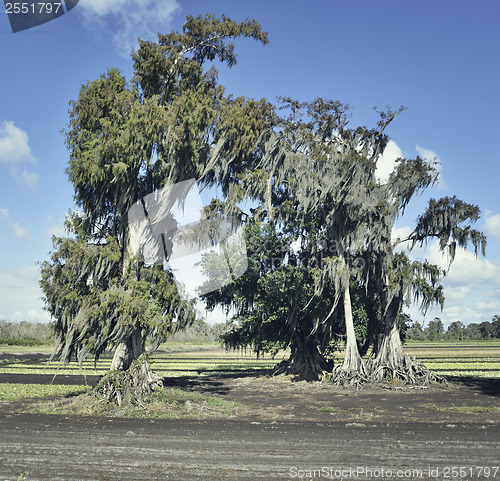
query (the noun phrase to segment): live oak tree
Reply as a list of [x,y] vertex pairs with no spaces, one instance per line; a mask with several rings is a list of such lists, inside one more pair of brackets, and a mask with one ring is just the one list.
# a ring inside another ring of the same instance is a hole
[[[221,336],[226,347],[232,349],[252,348],[257,354],[268,353],[274,357],[280,349],[290,348],[291,357],[275,368],[275,372],[285,372],[298,374],[304,377],[315,377],[332,368],[332,362],[329,358],[333,336],[327,336],[319,331],[313,333],[315,320],[327,315],[332,301],[327,295],[320,297],[314,296],[314,277],[310,268],[315,260],[303,255],[290,245],[295,238],[293,224],[278,230],[273,222],[260,222],[253,217],[244,225],[248,267],[244,275],[225,287],[214,291],[204,296],[209,310],[221,304],[232,314],[227,331]],[[220,255],[211,253],[205,255],[202,263],[204,272],[210,280],[218,272],[225,259]]]
[[[480,218],[480,211],[477,206],[463,202],[455,197],[445,197],[438,200],[431,199],[426,210],[417,220],[415,228],[408,237],[392,242],[387,232],[384,236],[387,242],[380,242],[377,254],[378,276],[385,320],[384,332],[377,350],[377,355],[372,364],[372,377],[377,380],[385,376],[397,377],[409,382],[426,382],[434,377],[405,354],[401,343],[400,328],[396,318],[404,303],[415,301],[420,303],[420,307],[424,312],[432,305],[443,306],[444,300],[443,288],[440,281],[446,272],[438,267],[427,262],[411,261],[404,253],[395,253],[395,247],[402,242],[410,242],[409,250],[418,245],[424,245],[430,241],[437,240],[441,251],[448,254],[450,266],[454,259],[457,248],[466,248],[471,244],[475,254],[485,254],[486,238],[483,233],[471,227]],[[401,160],[395,171],[391,174],[387,187],[388,196],[385,203],[392,224],[417,190],[426,187],[436,180],[436,171],[434,166],[418,158],[411,163]]]
[[[341,316],[344,320],[347,350],[339,376],[348,373],[365,374],[365,368],[357,347],[352,310],[350,287],[352,279],[361,275],[362,269],[351,261],[366,250],[366,218],[373,206],[370,186],[374,181],[375,160],[382,152],[388,140],[383,132],[395,115],[391,112],[382,117],[377,129],[370,130],[366,128],[348,129],[348,107],[338,102],[319,100],[302,103],[283,97],[281,107],[289,113],[283,117],[275,116],[273,128],[263,130],[256,143],[256,155],[252,170],[245,172],[237,186],[239,197],[230,195],[229,199],[249,198],[260,205],[255,214],[256,219],[274,224],[279,231],[290,231],[294,225],[293,238],[299,244],[297,256],[304,261],[316,259],[317,263],[306,262],[306,271],[314,287],[307,304],[286,311],[286,320],[290,340],[298,333],[308,342],[291,344],[292,354],[288,362],[290,372],[299,372],[304,375],[320,376],[325,370],[325,354],[338,333],[333,327]],[[314,306],[321,301],[329,303],[326,312],[316,312]],[[283,270],[290,270],[288,263],[284,263]]]
[[[348,108],[340,103],[321,99],[302,103],[284,97],[281,106],[289,112],[288,116],[275,118],[274,128],[263,132],[258,140],[254,168],[245,175],[238,184],[240,195],[260,204],[255,218],[274,223],[279,232],[286,230],[290,224],[295,224],[294,240],[300,243],[299,256],[321,257],[321,263],[307,269],[314,278],[314,292],[309,303],[299,311],[314,324],[297,323],[293,308],[288,311],[284,322],[290,326],[289,335],[300,326],[312,343],[300,350],[292,349],[289,365],[303,374],[319,375],[324,371],[322,353],[333,337],[340,316],[343,320],[346,336],[345,362],[333,369],[332,377],[335,382],[352,384],[389,375],[413,382],[429,380],[431,376],[425,369],[410,360],[403,351],[399,317],[404,304],[418,301],[423,312],[434,304],[442,305],[444,298],[441,280],[445,272],[425,261],[413,261],[406,254],[396,252],[397,244],[410,241],[412,248],[437,238],[441,250],[447,251],[452,261],[457,247],[465,247],[471,242],[475,252],[484,251],[485,236],[471,227],[479,217],[479,208],[454,198],[431,200],[427,211],[418,219],[416,228],[408,238],[392,241],[393,226],[414,195],[435,183],[438,173],[435,165],[420,159],[398,159],[396,168],[385,183],[377,179],[377,163],[388,142],[384,130],[400,112],[384,111],[376,128],[371,130],[364,127],[348,129]],[[364,353],[370,345],[375,358],[366,366],[359,353],[352,313],[351,288],[353,282],[365,289],[371,329],[362,349]],[[324,316],[306,315],[314,298],[330,298],[329,311]],[[283,270],[290,269],[284,262]]]
[[[80,211],[69,216],[66,224],[70,237],[54,239],[54,249],[51,259],[43,264],[41,285],[45,296],[46,307],[53,318],[56,337],[56,356],[66,362],[75,357],[82,361],[88,354],[98,358],[107,348],[115,348],[112,369],[126,371],[143,352],[146,339],[164,340],[172,330],[189,324],[195,317],[193,306],[179,295],[171,272],[160,265],[149,266],[134,257],[129,245],[128,210],[136,203],[167,185],[194,178],[200,186],[220,185],[226,194],[230,181],[251,157],[255,133],[273,112],[266,102],[231,97],[217,81],[217,70],[210,64],[215,60],[231,68],[236,62],[234,39],[245,36],[265,44],[268,38],[255,21],[235,22],[224,16],[219,19],[209,15],[205,17],[188,17],[182,31],[158,36],[158,42],[140,41],[138,51],[133,56],[135,74],[130,84],[118,70],[111,69],[99,78],[82,86],[77,100],[71,103],[68,128],[65,133],[70,159],[66,171],[75,191],[75,201]],[[214,145],[218,146],[217,156],[225,159],[227,169],[223,172],[214,167],[212,157]],[[157,382],[147,370],[138,374],[151,384]],[[135,374],[128,380],[140,382]],[[147,217],[147,206],[142,204]]]

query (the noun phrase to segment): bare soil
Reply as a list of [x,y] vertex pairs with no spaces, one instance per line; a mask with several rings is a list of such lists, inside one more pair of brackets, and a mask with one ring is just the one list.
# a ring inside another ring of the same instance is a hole
[[[327,384],[305,382],[282,376],[209,376],[165,379],[164,384],[212,395],[237,402],[237,407],[224,417],[167,420],[83,417],[22,413],[21,403],[0,403],[0,480],[17,480],[22,473],[25,480],[121,480],[192,480],[383,479],[439,479],[456,480],[500,479],[500,470],[494,471],[500,464],[500,379],[458,378],[447,384],[418,389],[388,383],[365,387],[359,390],[346,390]],[[44,383],[52,381],[52,376],[0,374],[0,382]],[[85,383],[83,376],[57,376],[54,383]],[[96,381],[87,375],[87,383]],[[464,470],[452,471],[455,466]]]

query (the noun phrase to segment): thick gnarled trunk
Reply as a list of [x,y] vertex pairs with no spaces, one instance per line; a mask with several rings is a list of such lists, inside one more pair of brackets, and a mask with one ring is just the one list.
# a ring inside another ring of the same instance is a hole
[[160,377],[151,370],[147,357],[144,353],[144,345],[142,335],[142,329],[138,327],[125,339],[117,346],[109,372],[101,378],[94,390],[95,394],[104,398],[107,402],[119,404],[119,406],[140,403],[144,400],[156,389],[163,386],[162,378]]
[[379,380],[387,376],[393,377],[397,377],[397,374],[406,370],[407,366],[407,356],[404,352],[400,336],[399,329],[395,321],[392,326],[386,326],[386,330],[380,344],[378,354],[374,361],[374,365],[373,374],[375,379]]
[[314,339],[309,338],[303,339],[299,334],[295,334],[294,341],[291,352],[290,357],[277,365],[274,370],[274,375],[285,374],[296,375],[302,379],[315,380],[322,379],[327,373],[331,372],[333,365],[333,361],[325,359],[318,349]]
[[118,345],[115,351],[111,366],[111,370],[115,370],[124,371],[128,370],[133,361],[138,358],[142,354],[144,349],[142,335],[142,331],[140,328],[136,328],[129,337],[121,341]]
[[110,403],[115,403],[119,406],[134,404],[140,404],[148,398],[153,391],[163,386],[162,378],[152,371],[146,355],[143,354],[134,360],[127,370],[124,371],[112,370],[102,377],[97,385],[94,389],[95,394]]
[[380,381],[384,379],[398,379],[406,383],[413,384],[427,384],[433,381],[440,381],[441,379],[436,376],[423,365],[410,358],[404,351],[400,335],[400,328],[398,322],[398,316],[402,303],[398,298],[392,300],[385,314],[385,330],[376,357],[370,365],[371,377],[373,381]]

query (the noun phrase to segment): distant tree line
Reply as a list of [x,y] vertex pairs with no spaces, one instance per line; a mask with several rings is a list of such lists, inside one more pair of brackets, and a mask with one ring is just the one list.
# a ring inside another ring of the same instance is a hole
[[406,332],[407,339],[412,340],[428,340],[432,341],[441,340],[472,340],[491,339],[495,338],[500,339],[500,315],[495,315],[490,323],[488,320],[480,323],[471,323],[467,325],[460,321],[455,321],[450,324],[446,331],[441,320],[437,317],[430,321],[426,327],[418,321],[414,322],[407,327]]
[[221,336],[227,331],[228,327],[225,323],[208,324],[208,323],[202,320],[196,320],[188,327],[182,330],[176,332],[167,339],[167,342],[176,343],[174,342],[196,344],[215,344],[222,343]]
[[[54,342],[53,324],[49,323],[40,323],[24,321],[20,322],[12,322],[4,320],[0,320],[0,345],[11,345],[32,346],[50,344]],[[171,336],[168,340],[172,342],[199,344],[212,344],[221,342],[221,337],[227,329],[226,323],[209,324],[202,320],[198,320],[186,329],[178,332]]]
[[19,322],[11,322],[4,320],[0,320],[0,345],[23,345],[27,346],[49,344],[53,342],[53,333],[52,324],[48,323],[37,323],[25,321]]

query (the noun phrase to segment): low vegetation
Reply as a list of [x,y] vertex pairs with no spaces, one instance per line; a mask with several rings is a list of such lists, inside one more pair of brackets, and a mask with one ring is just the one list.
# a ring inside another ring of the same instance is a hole
[[71,394],[48,397],[27,403],[23,410],[34,413],[88,416],[96,416],[162,419],[224,417],[231,415],[237,407],[237,403],[229,401],[213,396],[207,396],[186,389],[165,387],[154,391],[145,401],[120,405],[116,403],[109,403],[98,397],[87,388],[82,394],[75,396]]
[[58,396],[68,397],[83,394],[89,392],[91,386],[73,385],[32,384],[10,383],[0,383],[0,402],[25,400],[35,398],[40,399]]
[[[0,383],[0,402],[26,401],[31,411],[66,414],[153,417],[200,417],[214,415],[221,416],[230,415],[237,406],[217,396],[209,396],[178,387],[158,387],[148,396],[146,401],[136,399],[132,396],[124,403],[126,395],[121,391],[121,401],[107,402],[105,396],[96,396],[88,384],[95,384],[96,376],[103,376],[109,369],[110,357],[102,358],[98,363],[86,362],[80,365],[75,361],[62,368],[58,362],[34,360],[9,359],[9,351],[16,351],[16,347],[5,347],[1,350],[8,354],[0,370],[0,374],[23,375],[55,375],[53,382],[58,383],[57,376],[76,375],[82,385]],[[230,376],[235,377],[270,375],[275,364],[288,357],[286,352],[279,352],[274,359],[262,357],[257,359],[253,353],[241,351],[225,351],[221,349],[199,350],[195,345],[191,351],[167,352],[168,342],[154,353],[150,361],[151,367],[158,377],[168,379],[175,385],[182,386],[184,381],[199,377],[203,386],[202,378]],[[407,348],[407,353],[445,379],[470,378],[500,378],[500,342],[486,341],[477,341],[473,343],[452,342],[409,342]],[[320,404],[317,408],[322,412],[329,412],[336,407]],[[342,363],[342,352],[334,360],[335,364]],[[101,391],[105,383],[105,377],[100,386]]]
[[49,345],[53,343],[53,336],[52,325],[49,323],[35,323],[24,321],[16,323],[4,320],[0,320],[0,345],[36,346],[43,345]]

